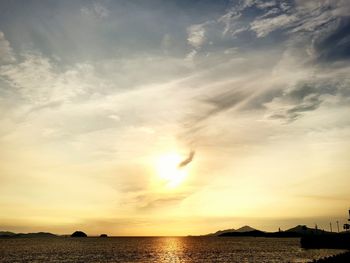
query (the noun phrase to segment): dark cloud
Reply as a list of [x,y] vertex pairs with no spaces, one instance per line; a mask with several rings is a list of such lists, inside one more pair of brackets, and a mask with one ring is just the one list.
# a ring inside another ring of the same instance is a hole
[[239,104],[247,98],[250,94],[248,91],[242,90],[238,90],[233,87],[231,88],[233,89],[224,91],[210,97],[204,98],[206,99],[201,99],[201,101],[210,106],[210,109],[204,112],[199,116],[197,116],[196,122],[200,122],[205,120],[215,115],[233,108]]
[[350,58],[350,17],[346,17],[338,20],[333,30],[322,36],[316,39],[314,43],[314,49],[316,52],[317,59],[324,62],[331,61],[346,60]]
[[279,100],[286,109],[275,108],[271,110],[275,112],[270,115],[270,118],[277,119],[283,119],[287,122],[292,122],[301,117],[303,113],[316,110],[324,101],[325,99],[324,95],[335,96],[339,95],[341,91],[342,81],[324,80],[319,80],[318,82],[314,82],[300,83],[294,88],[285,92],[280,96],[273,99]]
[[[234,109],[240,111],[262,110],[267,112],[267,116],[272,119],[281,119],[287,123],[292,122],[303,116],[307,112],[313,111],[319,108],[324,101],[330,96],[337,97],[342,101],[346,102],[350,95],[350,91],[347,80],[343,75],[337,76],[337,74],[324,78],[321,73],[317,79],[301,81],[293,87],[286,88],[284,87],[276,87],[259,92],[259,90],[243,89],[238,90],[234,87],[230,90],[225,91],[201,100],[203,102],[211,108],[201,111],[201,114],[196,116],[191,122],[192,126],[186,127],[191,133],[195,133],[204,128],[206,120],[220,113]],[[276,106],[271,104],[278,101]]]
[[315,96],[310,98],[295,106],[294,106],[287,110],[281,113],[271,115],[271,118],[276,119],[284,119],[288,122],[290,122],[294,121],[300,117],[302,113],[315,110],[319,107],[322,101],[318,98],[320,97]]
[[255,96],[251,97],[240,109],[245,110],[262,110],[267,108],[263,105],[265,104],[272,101],[274,98],[279,97],[283,95],[283,91],[281,87],[277,88],[275,88],[267,90],[264,91]]
[[185,166],[190,163],[193,159],[195,154],[195,151],[191,150],[191,153],[190,151],[189,156],[178,164],[178,168],[181,168]]
[[209,114],[215,114],[229,109],[235,106],[248,96],[247,92],[245,92],[241,90],[234,90],[234,89],[216,95],[211,98],[206,99],[205,101],[210,104],[215,108],[209,112],[211,113]]
[[144,195],[140,195],[136,197],[137,203],[142,205],[139,207],[143,210],[147,210],[152,209],[161,208],[178,204],[189,196],[189,194],[169,195],[162,197],[156,198],[158,197],[156,197],[152,195],[146,194]]
[[[198,143],[199,143],[198,139],[201,133],[208,128],[206,121],[216,116],[228,111],[232,110],[244,105],[245,101],[252,95],[252,92],[244,89],[238,89],[234,86],[231,86],[231,88],[220,92],[220,91],[213,95],[209,94],[203,98],[203,95],[196,99],[200,106],[201,107],[196,109],[193,114],[187,117],[183,124],[184,128],[184,132],[179,135],[179,137],[193,147]],[[190,153],[189,158],[184,161],[187,165],[187,161],[191,161],[194,155],[194,152],[192,157]]]

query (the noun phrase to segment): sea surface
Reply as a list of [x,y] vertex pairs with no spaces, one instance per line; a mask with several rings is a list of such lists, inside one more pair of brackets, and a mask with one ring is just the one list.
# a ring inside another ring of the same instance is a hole
[[308,262],[323,257],[337,254],[343,252],[343,250],[322,249],[318,250],[305,250],[300,248],[300,238],[265,238],[243,237],[132,237],[84,238],[56,237],[58,238],[6,238],[0,239],[0,262],[80,262],[84,263],[97,262],[191,262],[235,262],[239,263],[254,262]]

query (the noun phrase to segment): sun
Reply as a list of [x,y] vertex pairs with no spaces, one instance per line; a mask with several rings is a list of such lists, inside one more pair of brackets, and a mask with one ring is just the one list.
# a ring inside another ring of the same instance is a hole
[[156,163],[156,170],[159,177],[169,188],[173,188],[177,187],[182,183],[183,183],[187,176],[188,176],[188,172],[187,167],[179,167],[179,163],[183,160],[183,156],[180,155],[176,153],[169,153],[161,156],[157,158]]

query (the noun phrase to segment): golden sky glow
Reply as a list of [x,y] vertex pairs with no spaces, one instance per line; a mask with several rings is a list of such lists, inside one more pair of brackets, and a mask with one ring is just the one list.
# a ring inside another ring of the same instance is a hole
[[85,1],[31,2],[23,9],[17,1],[6,1],[0,5],[0,230],[23,232],[46,231],[64,234],[80,229],[90,234],[107,233],[111,235],[175,235],[204,234],[222,229],[248,225],[265,230],[292,227],[297,224],[318,225],[327,229],[330,220],[345,221],[347,208],[350,204],[350,121],[349,34],[347,17],[350,11],[348,1],[271,1],[269,5],[256,1],[205,1],[201,4],[187,1],[101,1]]
[[182,161],[182,157],[179,154],[175,153],[166,153],[162,155],[157,158],[156,163],[156,168],[159,178],[166,187],[170,188],[174,188],[181,187],[181,185],[184,181],[188,175],[188,172],[187,167],[179,167],[179,165]]

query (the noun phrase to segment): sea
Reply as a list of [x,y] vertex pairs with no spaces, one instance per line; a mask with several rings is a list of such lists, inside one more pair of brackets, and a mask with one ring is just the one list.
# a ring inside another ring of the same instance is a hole
[[266,238],[244,237],[110,237],[106,238],[92,237],[85,238],[55,237],[53,238],[0,238],[0,262],[70,262],[74,263],[107,262],[152,262],[156,263],[167,262],[228,262],[233,263],[262,262],[306,262],[344,252],[343,250],[321,249],[300,249],[300,238]]

